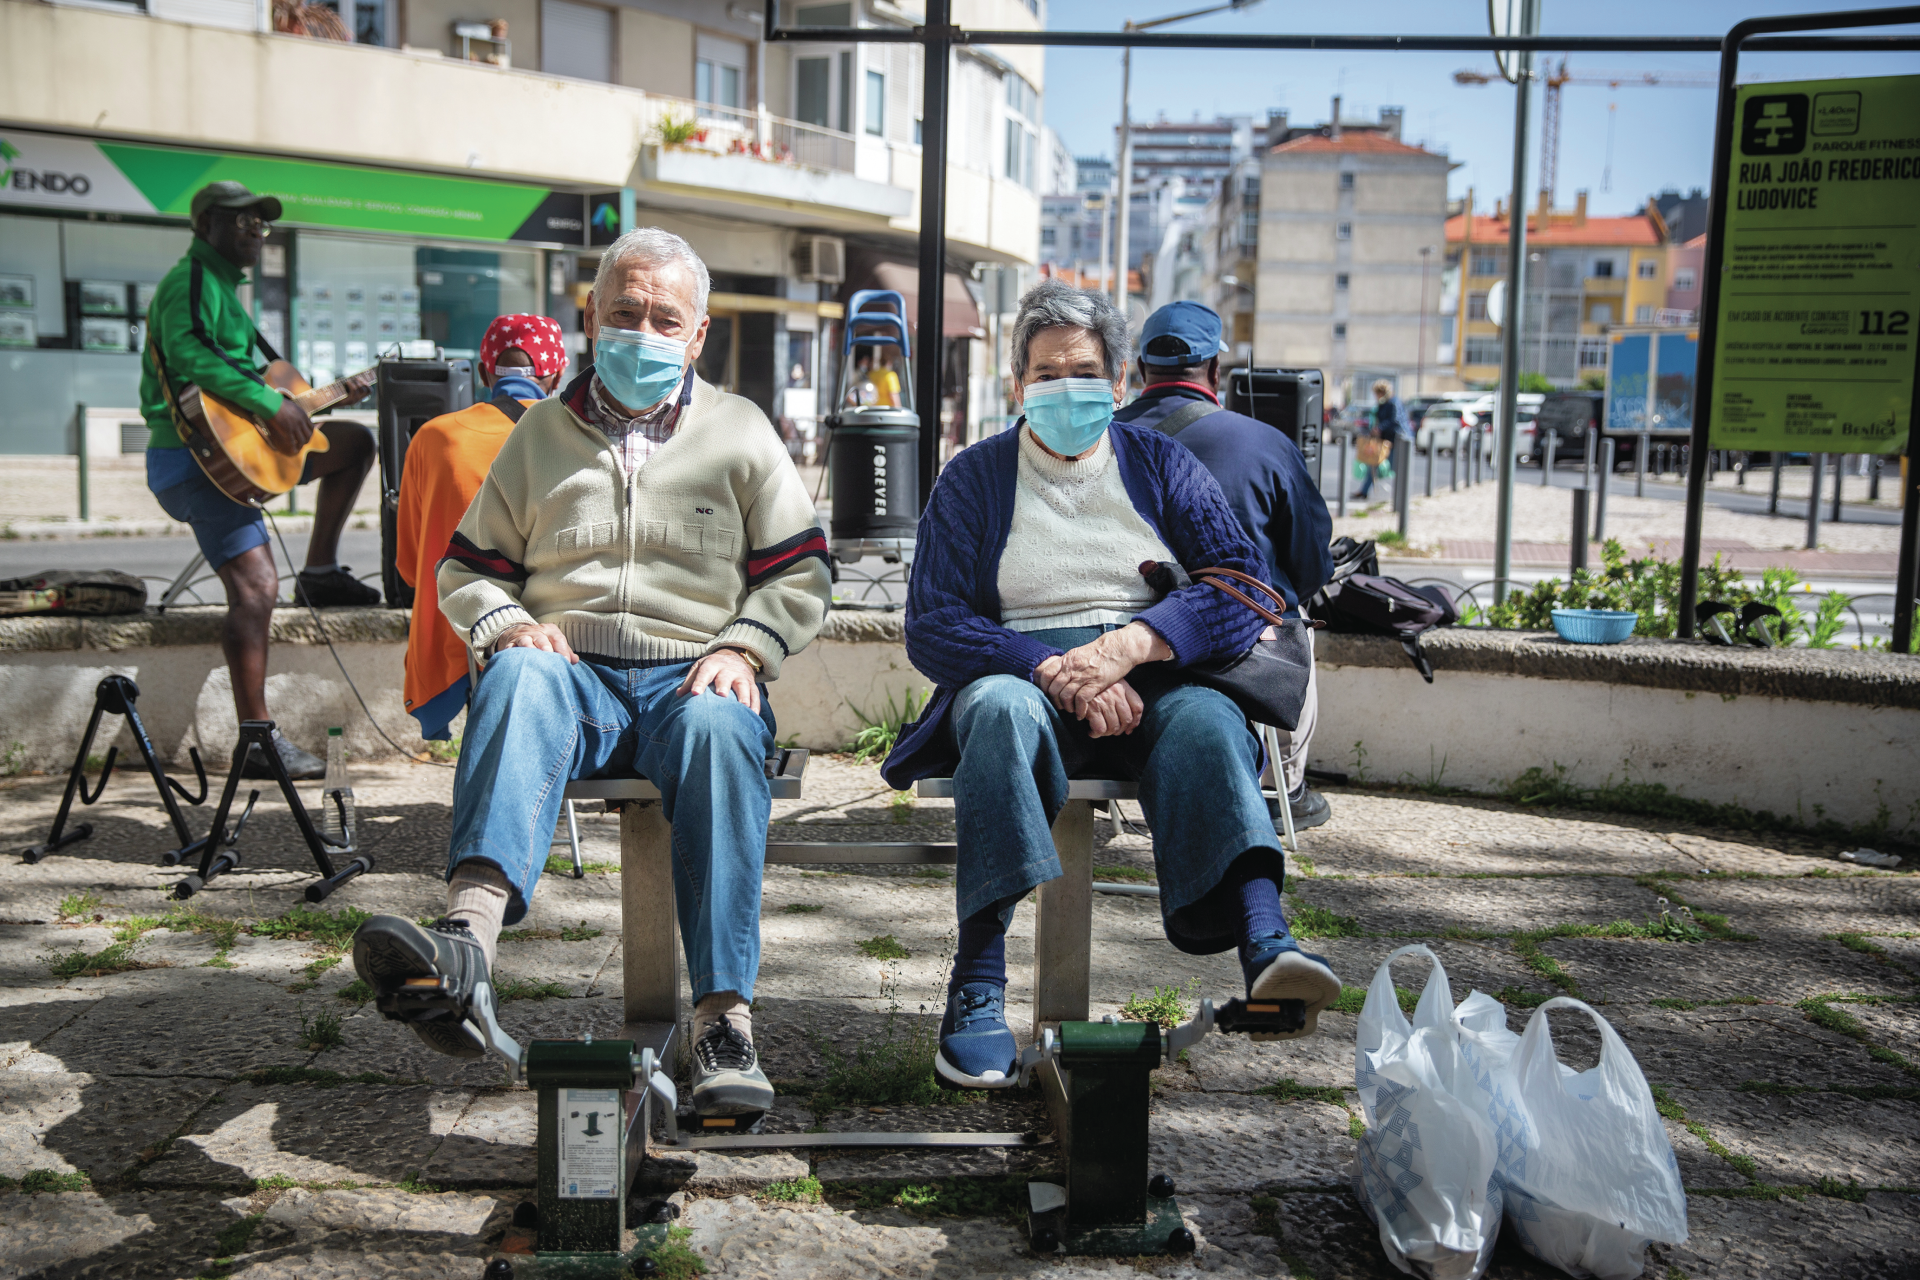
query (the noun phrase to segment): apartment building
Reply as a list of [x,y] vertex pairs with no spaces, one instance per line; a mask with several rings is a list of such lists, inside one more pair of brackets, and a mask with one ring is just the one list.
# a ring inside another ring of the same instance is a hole
[[[1442,335],[1438,306],[1443,293],[1447,174],[1452,166],[1447,156],[1400,142],[1397,109],[1355,128],[1341,118],[1336,98],[1332,120],[1321,126],[1295,128],[1281,118],[1272,132],[1281,139],[1261,155],[1256,184],[1249,169],[1218,206],[1214,253],[1225,263],[1218,237],[1229,234],[1239,255],[1230,274],[1243,284],[1248,258],[1255,264],[1251,357],[1256,364],[1318,368],[1325,371],[1330,407],[1365,400],[1370,383],[1384,378],[1402,392],[1446,390],[1454,385],[1436,358]],[[1258,229],[1250,252],[1245,229]],[[1245,330],[1235,314],[1236,337]]]
[[[92,0],[84,4],[0,0],[0,38],[10,69],[0,86],[0,136],[9,176],[0,187],[0,268],[12,306],[0,336],[0,452],[64,452],[75,407],[135,404],[145,296],[187,246],[186,201],[204,181],[230,177],[281,197],[286,211],[250,290],[260,331],[314,377],[364,367],[399,340],[429,337],[450,352],[471,353],[491,316],[514,309],[555,315],[580,349],[579,309],[602,247],[628,225],[662,225],[688,238],[714,271],[713,323],[701,374],[806,428],[825,410],[836,321],[851,290],[876,286],[916,293],[922,54],[917,46],[763,41],[759,6],[715,0],[373,0],[289,9],[248,0]],[[993,398],[980,277],[1032,266],[1039,253],[1041,50],[963,49],[952,68],[945,347],[951,398],[939,408],[953,438],[963,439]],[[787,6],[787,21],[816,26],[907,26],[922,20],[918,4],[852,0]],[[1030,0],[957,0],[955,17],[972,25],[1037,29],[1041,18]]]
[[[1605,371],[1607,327],[1615,324],[1658,324],[1668,306],[1669,258],[1665,225],[1652,200],[1633,216],[1611,217],[1590,216],[1586,192],[1578,192],[1573,209],[1551,210],[1544,199],[1527,217],[1526,293],[1519,347],[1522,374],[1543,374],[1555,387],[1571,388],[1584,378]],[[1471,188],[1460,211],[1446,221],[1447,262],[1460,273],[1459,337],[1453,372],[1466,385],[1487,385],[1499,381],[1501,359],[1501,329],[1487,308],[1495,284],[1506,278],[1509,213],[1500,201],[1491,216],[1475,214]]]

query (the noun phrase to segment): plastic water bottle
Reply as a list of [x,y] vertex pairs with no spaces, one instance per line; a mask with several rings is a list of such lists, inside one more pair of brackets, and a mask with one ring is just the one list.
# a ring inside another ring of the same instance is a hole
[[328,730],[326,771],[324,777],[318,828],[327,841],[350,847],[354,839],[354,797],[346,767],[343,729],[335,727]]

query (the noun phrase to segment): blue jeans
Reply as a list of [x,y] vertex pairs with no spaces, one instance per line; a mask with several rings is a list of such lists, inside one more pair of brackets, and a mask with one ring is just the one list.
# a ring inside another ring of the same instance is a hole
[[[1237,916],[1199,919],[1194,909],[1242,853],[1261,848],[1281,857],[1275,828],[1259,789],[1260,746],[1241,712],[1219,692],[1184,682],[1171,664],[1148,664],[1127,677],[1145,706],[1142,723],[1130,734],[1094,739],[1085,722],[1060,712],[1033,681],[1000,674],[970,682],[957,694],[950,722],[961,760],[954,774],[958,856],[958,915],[962,920],[998,901],[1016,901],[1034,886],[1063,874],[1051,836],[1051,823],[1064,805],[1069,777],[1114,777],[1139,781],[1141,803],[1152,834],[1163,921],[1170,943],[1191,954],[1211,954],[1237,945]],[[1064,650],[1092,641],[1101,627],[1037,632],[1035,637]]]
[[760,716],[727,694],[677,695],[691,662],[624,670],[528,648],[511,648],[490,659],[470,707],[456,777],[448,875],[461,861],[478,860],[498,868],[515,888],[504,918],[508,925],[523,919],[546,860],[568,780],[639,773],[660,787],[664,815],[672,827],[673,889],[694,999],[729,989],[751,1001],[759,961],[761,884],[771,804],[764,764],[774,745],[774,718],[763,689]]

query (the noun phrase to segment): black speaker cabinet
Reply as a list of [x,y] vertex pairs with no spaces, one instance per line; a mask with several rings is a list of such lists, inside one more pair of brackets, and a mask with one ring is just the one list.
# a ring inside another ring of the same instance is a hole
[[1309,466],[1315,468],[1320,453],[1324,387],[1322,372],[1310,369],[1229,369],[1223,407],[1276,427],[1300,448]]
[[381,478],[381,531],[383,591],[389,608],[411,607],[415,591],[400,578],[395,568],[398,497],[408,443],[421,426],[433,418],[471,406],[474,386],[471,362],[466,359],[392,359],[379,362],[377,380],[378,450]]

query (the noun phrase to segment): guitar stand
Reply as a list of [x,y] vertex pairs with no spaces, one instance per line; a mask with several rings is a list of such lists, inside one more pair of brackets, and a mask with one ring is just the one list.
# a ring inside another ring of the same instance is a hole
[[199,795],[191,795],[181,784],[164,773],[135,705],[140,692],[133,679],[115,674],[104,678],[96,687],[94,707],[68,776],[65,792],[46,841],[22,850],[22,861],[32,865],[64,847],[90,837],[93,831],[91,823],[81,823],[70,831],[65,828],[76,792],[84,806],[92,806],[100,797],[116,765],[117,747],[109,747],[98,783],[89,791],[85,780],[88,755],[104,713],[123,716],[158,791],[180,845],[165,856],[168,866],[200,853],[206,841],[193,839],[175,796],[195,806],[207,800],[209,782],[196,747],[188,750],[198,779]]
[[[235,869],[241,861],[236,846],[261,794],[257,789],[251,790],[245,808],[230,833],[225,824],[242,777],[250,748],[258,746],[318,867],[321,878],[307,887],[304,898],[310,903],[319,903],[350,880],[374,868],[374,858],[357,852],[351,832],[344,841],[335,841],[322,834],[303,803],[273,742],[274,722],[269,720],[242,721],[232,764],[216,813],[202,848],[199,870],[183,878],[174,888],[173,897],[187,900],[217,877]],[[342,868],[336,870],[330,851],[344,855],[357,854]],[[337,795],[331,798],[346,830],[345,805]]]

